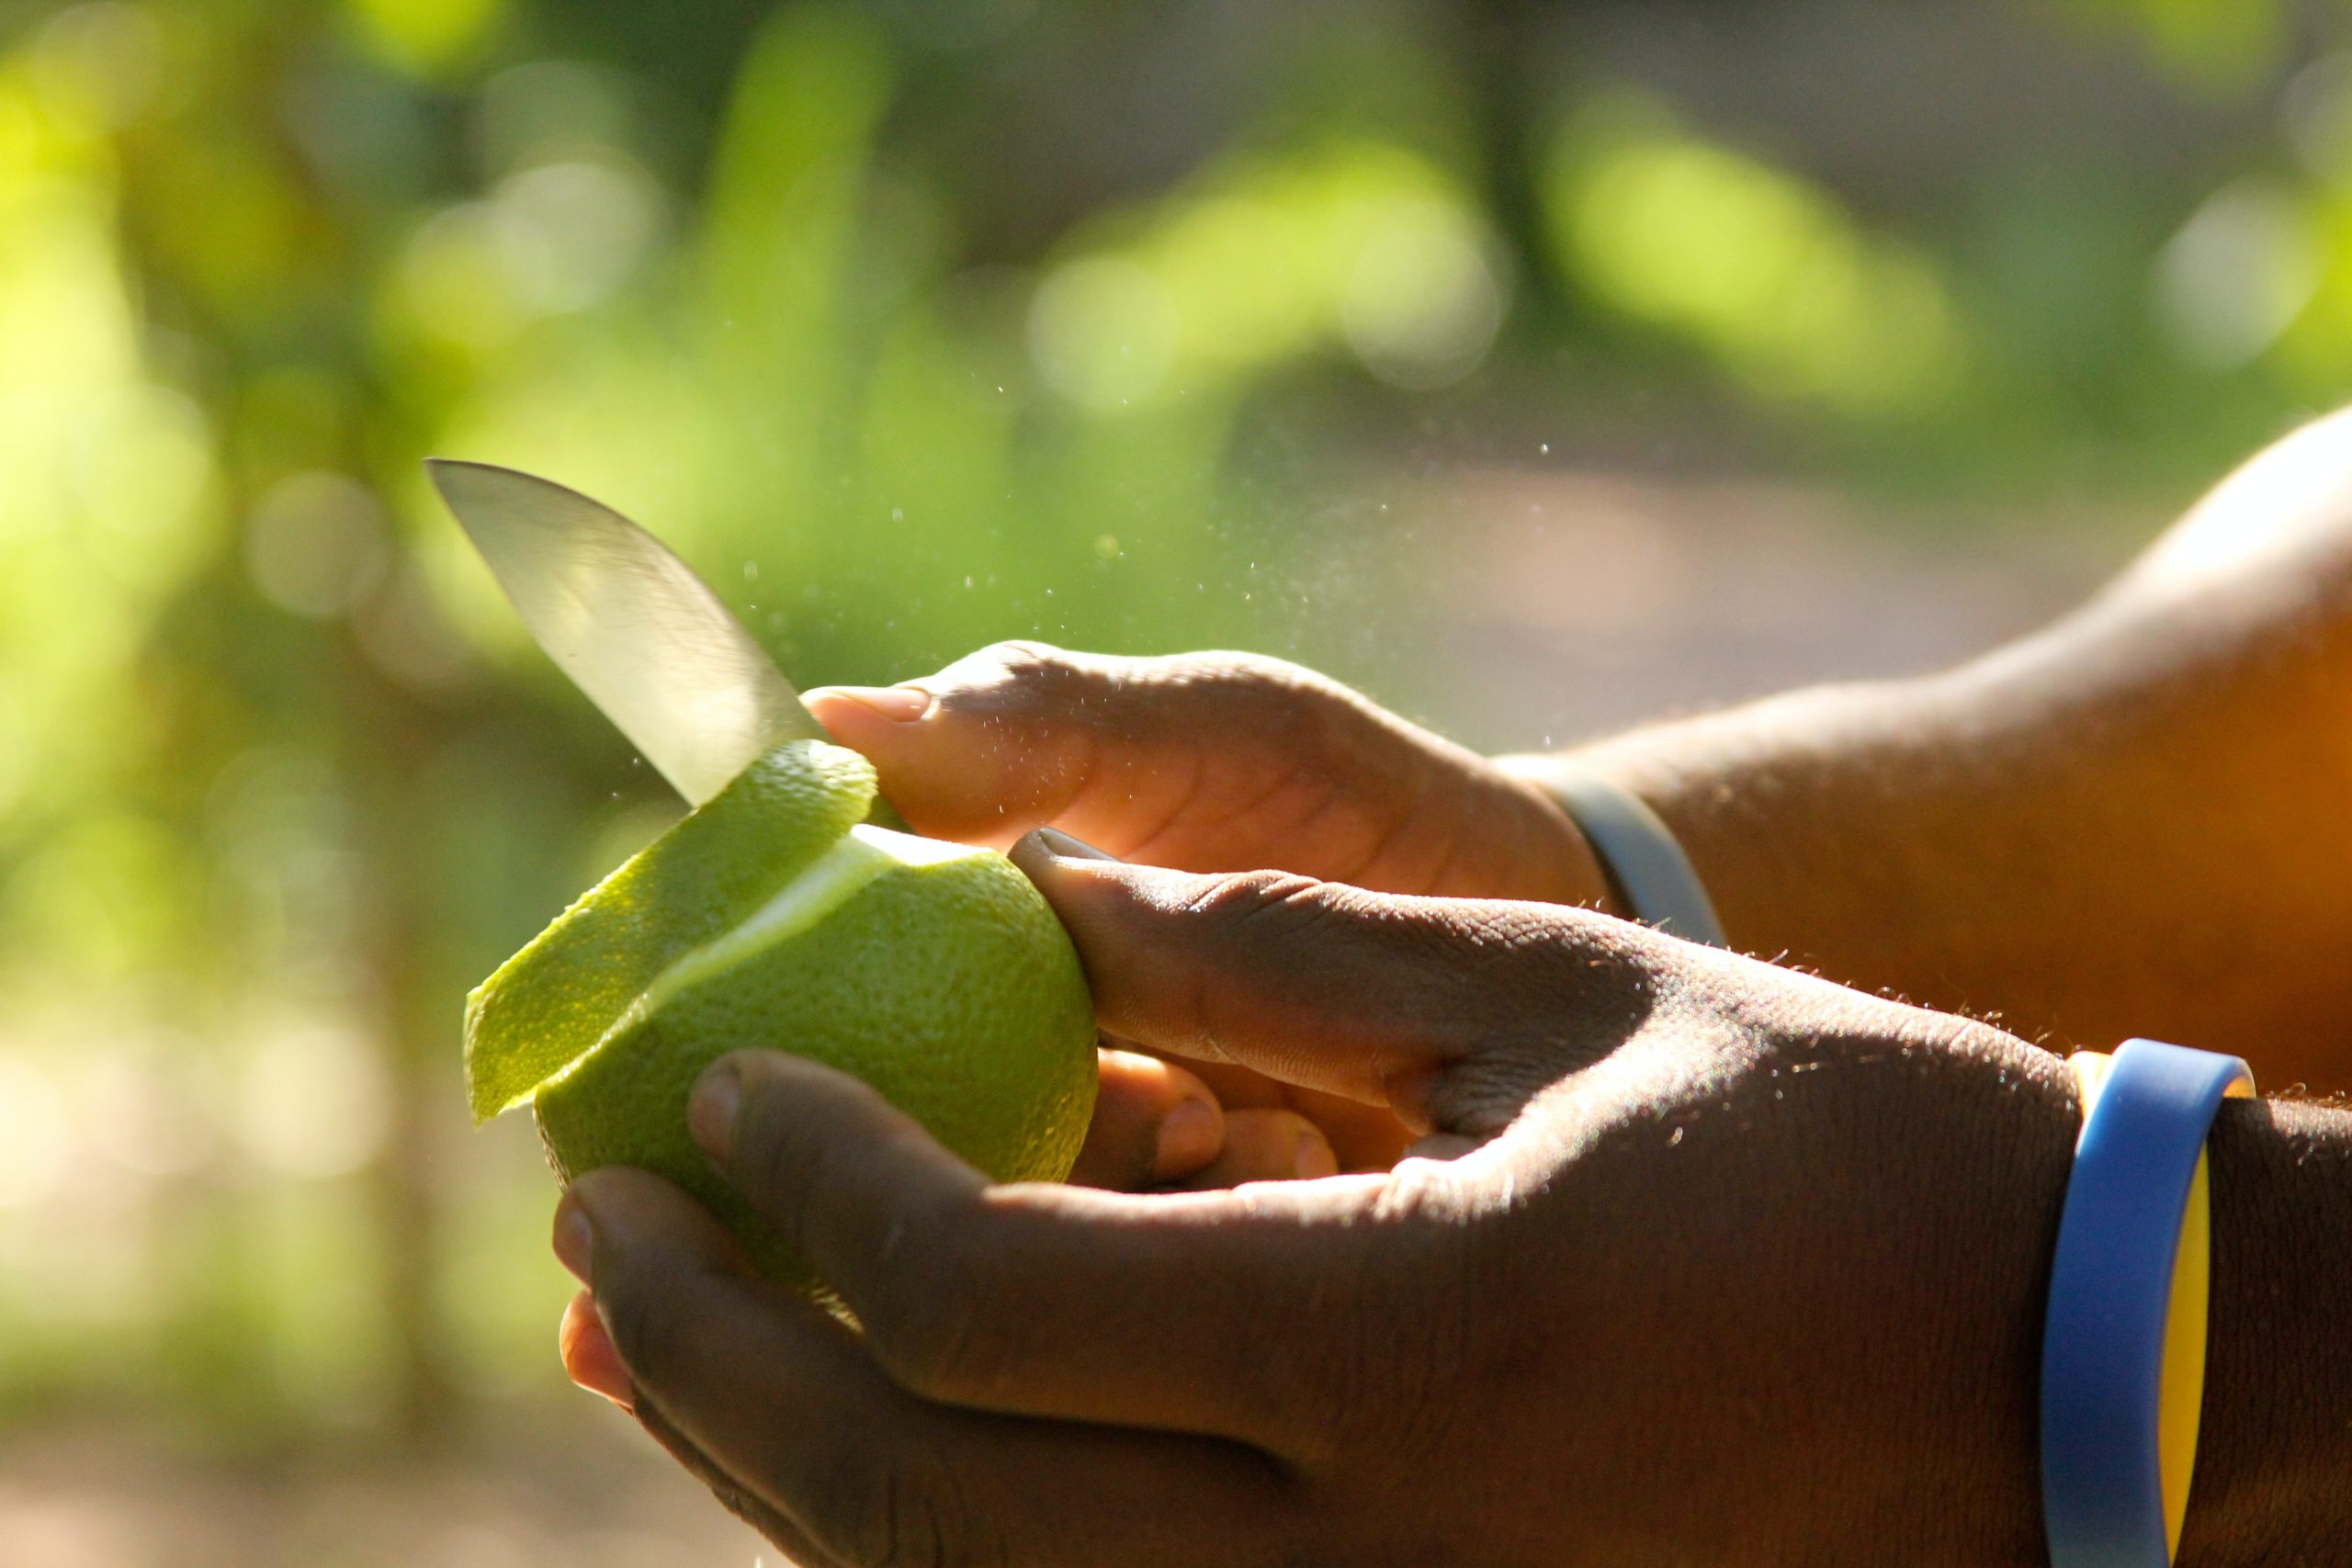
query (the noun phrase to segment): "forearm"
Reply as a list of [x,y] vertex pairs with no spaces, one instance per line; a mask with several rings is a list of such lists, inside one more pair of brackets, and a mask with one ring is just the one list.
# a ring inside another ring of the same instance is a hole
[[2212,1134],[2213,1269],[2209,1353],[2199,1457],[2179,1560],[2184,1564],[2253,1564],[2336,1560],[2352,1529],[2352,1357],[2345,1349],[2352,1315],[2352,1247],[2345,1245],[2352,1213],[2352,1114],[2310,1105],[2257,1100],[2225,1104]]
[[1998,1015],[2012,1031],[2091,1045],[2142,1032],[2245,1055],[2271,1085],[2352,1086],[2352,835],[2343,820],[2352,795],[2352,466],[2328,448],[2352,443],[2342,415],[2275,449],[2223,487],[2117,585],[2068,620],[1962,670],[1928,679],[1814,691],[1619,738],[1579,754],[1650,801],[1685,842],[1736,944],[1932,1006]]

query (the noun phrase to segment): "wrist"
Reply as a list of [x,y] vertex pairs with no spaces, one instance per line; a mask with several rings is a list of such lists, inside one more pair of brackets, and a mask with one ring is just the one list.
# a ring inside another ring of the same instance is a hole
[[[1634,794],[1665,822],[1707,890],[1731,946],[1739,951],[1781,953],[1848,986],[1901,994],[1926,1006],[1982,1010],[1982,995],[1960,992],[1945,978],[1957,958],[1973,960],[1979,906],[1987,904],[1986,845],[2001,837],[1994,801],[1955,795],[1955,776],[1976,773],[1954,762],[1971,726],[1972,697],[1950,679],[1928,678],[1807,688],[1730,709],[1635,729],[1566,752],[1566,759]],[[1997,900],[2001,919],[2015,919],[2018,904],[2012,888]]]
[[2352,1208],[2352,1114],[2335,1109],[2272,1100],[2224,1104],[2211,1133],[2212,1272],[2206,1383],[2198,1463],[2181,1546],[2181,1561],[2217,1563],[2325,1560],[2352,1537],[2352,1492],[2341,1481],[2352,1462],[2352,1357],[2344,1350],[2352,1316],[2352,1249],[2345,1246]]
[[1848,1244],[1828,1251],[1841,1261],[1813,1327],[1822,1337],[1876,1348],[1852,1363],[1860,1380],[1830,1395],[1849,1416],[1841,1464],[1868,1489],[1845,1556],[1864,1561],[1873,1541],[1937,1541],[1951,1562],[2039,1562],[2043,1543],[2036,1430],[2042,1319],[2079,1111],[2072,1078],[2060,1059],[1984,1026],[1939,1017],[1912,1030],[1905,1049],[1863,1058],[1840,1074],[1856,1154],[1826,1198],[1855,1230]]
[[1633,914],[1613,893],[1595,850],[1555,795],[1541,783],[1540,767],[1548,759],[1529,755],[1508,755],[1488,759],[1487,773],[1506,796],[1521,828],[1511,837],[1523,848],[1533,874],[1527,892],[1507,896],[1533,897],[1537,901],[1591,908],[1623,919]]
[[1568,758],[1507,758],[1503,765],[1534,783],[1576,827],[1599,865],[1606,885],[1605,907],[1611,912],[1657,928],[1684,940],[1720,948],[1728,946],[1713,906],[1690,863],[1662,819],[1635,795]]

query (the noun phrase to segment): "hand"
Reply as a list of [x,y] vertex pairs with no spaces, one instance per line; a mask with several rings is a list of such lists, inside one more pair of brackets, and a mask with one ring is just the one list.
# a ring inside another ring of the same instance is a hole
[[1079,941],[1106,1028],[1173,1055],[1228,1061],[1392,1111],[1452,1162],[1409,1158],[1388,1173],[1154,1197],[987,1183],[856,1081],[778,1053],[744,1054],[714,1066],[692,1101],[696,1138],[844,1302],[863,1332],[752,1278],[715,1221],[659,1179],[615,1168],[583,1176],[560,1209],[558,1251],[594,1290],[577,1305],[574,1359],[782,1546],[810,1564],[1610,1563],[2039,1561],[2034,1431],[2040,1298],[2075,1128],[2073,1091],[2058,1061],[1986,1026],[1916,1010],[1571,908],[1387,897],[1285,875],[1202,876],[1053,858],[1024,845],[1019,854]]
[[1191,871],[1279,869],[1384,891],[1577,903],[1599,901],[1605,890],[1598,866],[1575,827],[1542,790],[1314,672],[1276,660],[1226,651],[1136,660],[1067,652],[1035,643],[1012,642],[983,649],[933,676],[890,688],[825,688],[807,693],[807,705],[837,739],[875,762],[884,793],[920,833],[1004,849],[1038,826],[1053,826],[1124,859]]
[[[1033,643],[1005,643],[980,651],[934,676],[888,688],[810,691],[807,704],[830,732],[876,762],[884,792],[921,833],[1003,848],[1038,826],[1053,826],[1124,858],[1193,871],[1274,868],[1386,891],[1599,904],[1605,884],[1584,840],[1548,795],[1482,758],[1386,713],[1329,678],[1282,661],[1236,652],[1134,660],[1070,653]],[[1292,1148],[1308,1143],[1300,1161],[1353,1170],[1387,1169],[1408,1140],[1393,1116],[1227,1064],[1199,1073],[1230,1113],[1234,1147],[1186,1177],[1197,1185],[1290,1174]],[[1149,1129],[1111,1125],[1101,1135],[1120,1146],[1145,1142]],[[1122,1116],[1125,1101],[1106,1096],[1101,1120]]]

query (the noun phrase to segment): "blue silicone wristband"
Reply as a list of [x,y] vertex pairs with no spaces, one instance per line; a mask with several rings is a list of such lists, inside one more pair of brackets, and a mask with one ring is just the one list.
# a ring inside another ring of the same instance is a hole
[[2166,1324],[2185,1210],[2203,1145],[2221,1101],[2250,1071],[2239,1058],[2134,1039],[2120,1047],[2080,1134],[2063,1210],[2047,1306],[2041,1393],[2041,1459],[2046,1529],[2052,1568],[2167,1568],[2170,1562],[2158,1451],[2159,1403]]

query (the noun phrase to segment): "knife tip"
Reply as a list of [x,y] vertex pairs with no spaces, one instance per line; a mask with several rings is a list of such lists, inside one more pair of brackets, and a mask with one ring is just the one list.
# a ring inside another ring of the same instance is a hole
[[451,486],[453,482],[463,483],[465,475],[504,472],[494,466],[471,460],[435,457],[427,457],[422,459],[422,465],[430,482],[447,499],[451,499]]

